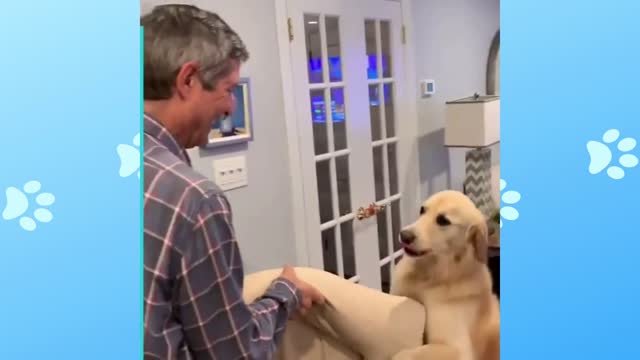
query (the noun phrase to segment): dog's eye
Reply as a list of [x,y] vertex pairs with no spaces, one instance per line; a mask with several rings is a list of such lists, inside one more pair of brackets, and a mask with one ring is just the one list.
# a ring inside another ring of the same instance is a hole
[[420,215],[423,215],[426,211],[426,210],[423,205],[420,209]]
[[436,219],[436,223],[440,226],[446,226],[451,225],[451,222],[443,215],[438,215]]

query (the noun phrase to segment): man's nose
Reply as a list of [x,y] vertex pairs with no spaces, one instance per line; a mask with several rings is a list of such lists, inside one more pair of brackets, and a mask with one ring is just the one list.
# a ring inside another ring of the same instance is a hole
[[401,242],[408,245],[414,242],[415,240],[415,235],[413,231],[411,230],[402,230],[400,233],[400,242]]

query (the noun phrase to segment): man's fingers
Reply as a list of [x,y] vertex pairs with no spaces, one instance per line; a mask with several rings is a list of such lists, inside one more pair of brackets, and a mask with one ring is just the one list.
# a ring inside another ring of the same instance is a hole
[[291,320],[302,321],[305,316],[307,312],[307,310],[300,308],[299,310],[294,313],[291,317]]
[[310,291],[310,295],[314,303],[323,304],[324,304],[325,300],[325,298],[323,294],[315,288],[311,288]]
[[290,275],[295,275],[295,271],[294,270],[291,266],[287,265],[286,264],[283,268],[282,274],[292,276]]
[[313,301],[311,297],[305,296],[303,298],[302,304],[302,308],[306,310],[310,308],[312,305]]

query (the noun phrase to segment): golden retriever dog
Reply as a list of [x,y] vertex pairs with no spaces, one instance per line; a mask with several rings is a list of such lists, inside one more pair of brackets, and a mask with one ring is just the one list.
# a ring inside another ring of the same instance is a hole
[[426,315],[425,345],[418,348],[405,350],[395,356],[394,360],[416,359],[459,360],[498,360],[500,351],[500,329],[499,303],[492,291],[492,280],[487,265],[488,239],[487,220],[467,196],[457,191],[443,191],[433,195],[423,203],[418,220],[401,231],[400,240],[406,254],[397,266],[392,284],[391,294],[412,298],[425,306]]

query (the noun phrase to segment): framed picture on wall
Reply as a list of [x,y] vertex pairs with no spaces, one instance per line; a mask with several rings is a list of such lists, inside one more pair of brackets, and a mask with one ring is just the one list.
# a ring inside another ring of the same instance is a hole
[[209,142],[207,147],[217,147],[251,141],[253,139],[250,88],[250,83],[248,78],[241,78],[238,84],[233,91],[236,103],[235,109],[233,113],[215,122],[209,134]]

